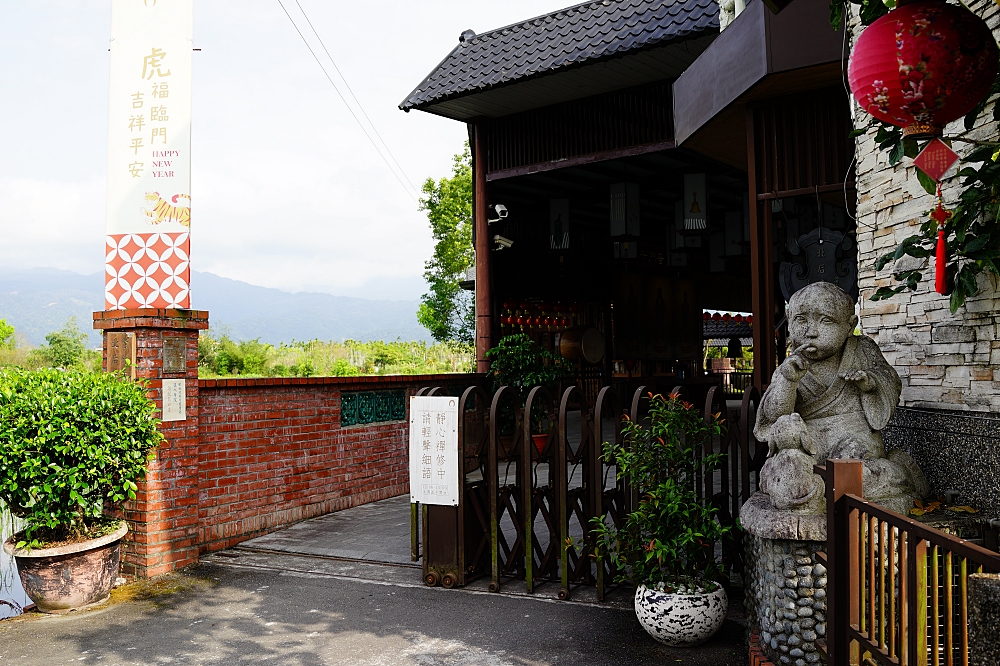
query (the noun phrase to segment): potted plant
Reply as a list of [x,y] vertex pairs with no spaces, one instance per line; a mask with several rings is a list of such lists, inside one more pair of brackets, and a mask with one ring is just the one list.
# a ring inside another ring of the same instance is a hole
[[[543,349],[526,334],[519,333],[503,337],[497,344],[486,353],[491,362],[489,376],[495,391],[502,386],[510,386],[516,389],[520,395],[522,403],[526,399],[528,390],[536,386],[543,386],[551,390],[556,389],[558,380],[566,374],[569,369],[563,359]],[[536,404],[532,410],[532,439],[539,454],[543,453],[548,438],[547,417],[543,404]],[[512,414],[502,414],[509,425],[513,425]]]
[[726,592],[718,582],[721,572],[714,558],[714,544],[729,530],[716,520],[714,507],[698,498],[694,480],[719,464],[722,454],[698,455],[706,439],[720,433],[722,426],[717,414],[706,420],[691,404],[680,400],[677,394],[664,396],[650,394],[648,426],[626,421],[622,444],[604,443],[603,459],[615,466],[619,480],[625,480],[639,497],[639,504],[617,528],[599,517],[594,519],[598,558],[608,558],[616,573],[615,582],[629,582],[637,586],[634,602],[636,615],[647,632],[659,642],[673,646],[694,646],[704,642],[720,629],[728,609]]
[[145,388],[121,374],[46,369],[31,371],[15,368],[0,369],[0,500],[25,526],[3,544],[5,552],[14,556],[25,592],[42,612],[64,612],[106,599],[120,569],[121,541],[128,529],[125,521],[108,516],[126,500],[135,498],[136,482],[144,478],[147,464],[162,439],[154,413],[155,405],[147,398]]

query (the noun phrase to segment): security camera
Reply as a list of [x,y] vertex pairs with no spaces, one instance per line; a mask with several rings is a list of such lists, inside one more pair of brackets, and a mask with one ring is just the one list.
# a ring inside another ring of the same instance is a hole
[[488,217],[488,222],[493,223],[507,218],[508,214],[507,208],[502,204],[496,204],[488,208],[493,211],[497,217]]
[[513,245],[514,241],[500,235],[494,235],[493,240],[497,243],[498,247],[495,249],[501,250],[507,248],[509,248]]

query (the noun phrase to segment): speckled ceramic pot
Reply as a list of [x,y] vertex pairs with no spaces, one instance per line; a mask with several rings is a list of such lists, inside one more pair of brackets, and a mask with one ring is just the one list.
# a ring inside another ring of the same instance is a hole
[[663,592],[640,585],[635,592],[634,606],[637,617],[645,630],[657,641],[669,646],[690,647],[704,643],[721,628],[728,609],[728,599],[724,589],[720,587],[713,592],[696,594],[680,594]]
[[121,556],[121,540],[129,529],[124,522],[119,529],[109,535],[76,544],[53,548],[38,548],[27,551],[13,547],[20,535],[15,535],[4,543],[4,551],[14,556],[21,581],[26,594],[36,604],[37,610],[48,613],[63,613],[107,599],[120,570]]

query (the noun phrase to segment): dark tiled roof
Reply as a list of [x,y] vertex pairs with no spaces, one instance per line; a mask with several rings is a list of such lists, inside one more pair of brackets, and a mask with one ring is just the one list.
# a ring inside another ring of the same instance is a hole
[[418,108],[446,98],[467,94],[541,74],[672,42],[691,36],[719,31],[717,0],[602,0],[582,4],[475,36],[460,43],[400,105],[400,109]]

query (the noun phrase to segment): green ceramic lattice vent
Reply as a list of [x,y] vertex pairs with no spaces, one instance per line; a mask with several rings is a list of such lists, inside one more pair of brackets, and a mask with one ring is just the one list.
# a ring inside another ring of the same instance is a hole
[[341,394],[342,399],[341,410],[341,427],[388,421],[406,420],[406,395],[404,390],[385,391],[345,392]]

